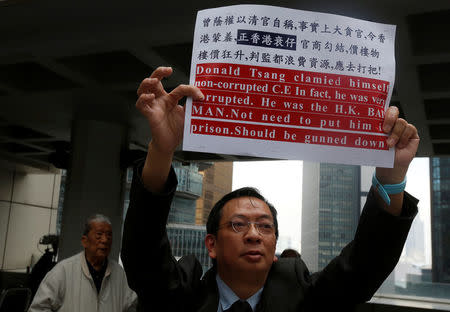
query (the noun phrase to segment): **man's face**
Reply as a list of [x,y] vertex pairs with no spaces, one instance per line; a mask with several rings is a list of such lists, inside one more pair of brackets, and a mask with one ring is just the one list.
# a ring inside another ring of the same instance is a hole
[[230,225],[229,221],[242,222],[241,224],[247,224],[247,222],[259,222],[267,224],[273,224],[273,217],[268,206],[262,200],[252,197],[240,197],[231,200],[226,203],[222,210],[222,216],[219,225],[219,229],[216,236],[208,234],[205,241],[209,252],[210,257],[217,260],[218,270],[220,275],[235,273],[243,274],[254,273],[267,273],[273,263],[276,245],[275,230],[268,234],[261,234],[253,223],[247,230],[236,233]]
[[93,261],[97,261],[101,262],[105,260],[108,256],[110,252],[112,243],[112,229],[111,225],[105,222],[91,222],[91,228],[87,235],[82,235],[82,244],[85,249],[86,256],[88,260]]

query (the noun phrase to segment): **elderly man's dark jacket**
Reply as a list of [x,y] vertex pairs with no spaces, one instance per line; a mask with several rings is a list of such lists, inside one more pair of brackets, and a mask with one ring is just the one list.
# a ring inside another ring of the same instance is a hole
[[[376,205],[373,190],[368,196],[354,239],[342,250],[343,251],[321,271],[311,275],[302,259],[284,258],[273,264],[266,281],[260,302],[256,308],[257,312],[286,311],[302,311],[349,310],[356,304],[369,300],[395,266],[399,258],[412,221],[417,211],[417,200],[405,193],[402,215],[398,217],[392,216]],[[210,269],[203,277],[200,262],[193,256],[186,256],[177,261],[172,255],[166,231],[166,224],[172,199],[176,189],[177,182],[175,174],[172,169],[164,192],[160,194],[153,194],[145,190],[140,179],[141,171],[138,166],[135,170],[130,197],[130,203],[125,221],[121,256],[130,286],[138,295],[140,311],[187,311],[216,312],[219,300],[214,268]]]

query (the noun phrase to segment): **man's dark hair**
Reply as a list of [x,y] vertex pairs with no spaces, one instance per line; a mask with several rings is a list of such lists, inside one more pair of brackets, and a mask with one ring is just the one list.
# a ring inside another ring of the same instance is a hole
[[212,234],[216,236],[218,231],[219,226],[222,215],[222,209],[227,202],[235,198],[246,197],[252,197],[257,198],[261,200],[266,203],[269,208],[272,215],[275,229],[275,235],[278,239],[278,231],[277,212],[274,206],[266,200],[256,188],[250,187],[243,187],[225,195],[214,205],[209,214],[206,226],[207,230],[207,234]]
[[297,258],[301,258],[301,256],[299,252],[293,249],[286,249],[281,253],[280,258],[290,258],[288,257]]

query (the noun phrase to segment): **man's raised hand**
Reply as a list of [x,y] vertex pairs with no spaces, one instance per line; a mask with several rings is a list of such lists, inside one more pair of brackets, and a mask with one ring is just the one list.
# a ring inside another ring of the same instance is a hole
[[172,154],[180,143],[183,135],[184,119],[184,113],[185,111],[183,106],[178,105],[178,101],[184,97],[188,96],[201,101],[204,97],[201,91],[197,87],[189,85],[180,85],[169,93],[166,92],[161,82],[162,79],[171,75],[172,71],[172,67],[158,67],[149,78],[144,79],[137,90],[138,98],[135,106],[148,121],[150,126],[152,137],[152,144],[159,152],[164,153]]
[[395,151],[394,168],[377,168],[377,177],[382,184],[393,184],[400,183],[404,178],[410,163],[413,159],[417,151],[420,140],[416,127],[405,120],[398,117],[399,112],[397,107],[391,106],[386,112],[383,127],[383,131],[390,134],[387,140],[387,145],[390,147],[395,147]]
[[167,94],[161,82],[162,79],[172,74],[172,68],[168,67],[158,67],[149,78],[144,79],[140,85],[137,92],[139,98],[136,103],[137,108],[148,121],[152,136],[144,166],[142,170],[142,181],[147,189],[154,192],[161,192],[164,188],[169,173],[172,160],[176,147],[180,144],[183,134],[185,110],[183,106],[178,105],[178,101],[184,97],[189,96],[196,100],[203,100],[204,97],[202,93],[197,87],[189,85],[180,85],[171,92]]

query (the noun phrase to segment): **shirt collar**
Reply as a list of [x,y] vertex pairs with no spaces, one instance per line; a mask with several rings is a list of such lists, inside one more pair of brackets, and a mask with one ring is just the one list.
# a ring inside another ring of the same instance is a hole
[[104,262],[101,268],[97,271],[93,266],[88,260],[86,256],[85,254],[85,256],[86,262],[88,266],[88,268],[92,276],[92,272],[95,272],[99,274],[105,274],[108,264],[108,260],[106,257]]
[[[218,288],[219,294],[219,307],[218,311],[224,311],[230,308],[232,304],[236,301],[240,299],[233,291],[220,277],[219,274],[216,274],[216,280]],[[259,303],[262,293],[264,286],[256,292],[256,293],[246,300],[250,305],[253,311],[255,311],[256,305]]]

